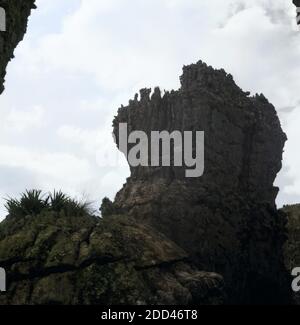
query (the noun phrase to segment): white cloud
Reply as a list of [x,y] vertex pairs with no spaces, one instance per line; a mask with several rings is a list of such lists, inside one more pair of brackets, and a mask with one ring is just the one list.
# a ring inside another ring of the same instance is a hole
[[38,174],[43,178],[61,181],[63,178],[66,183],[70,180],[72,180],[72,184],[79,184],[86,181],[90,176],[89,165],[88,161],[66,153],[46,153],[30,151],[20,147],[4,146],[0,146],[0,166],[7,166],[16,168],[21,167]]
[[38,106],[34,106],[31,110],[24,111],[13,108],[9,111],[7,116],[4,121],[3,125],[7,128],[14,132],[19,132],[21,133],[29,129],[36,128],[40,128],[44,126],[45,126],[44,116],[44,112],[43,108]]

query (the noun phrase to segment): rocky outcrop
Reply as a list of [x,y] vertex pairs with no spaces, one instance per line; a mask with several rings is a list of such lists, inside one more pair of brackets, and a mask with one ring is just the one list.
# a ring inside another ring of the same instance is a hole
[[96,304],[100,305],[123,304],[218,304],[223,302],[223,278],[215,273],[200,272],[187,262],[187,255],[184,251],[158,232],[125,216],[112,216],[103,220],[90,216],[67,216],[63,212],[57,213],[46,211],[40,215],[21,218],[10,217],[0,224],[0,265],[5,268],[8,276],[8,283],[7,294],[0,295],[0,304]]
[[[105,201],[102,210],[104,219],[100,220],[88,214],[79,216],[49,211],[25,217],[10,216],[0,224],[0,266],[6,269],[8,280],[6,294],[0,294],[0,304],[218,304],[224,302],[223,274],[225,279],[227,303],[289,303],[289,284],[283,257],[283,245],[285,241],[285,215],[276,211],[275,200],[278,190],[273,185],[274,179],[281,166],[281,156],[286,137],[282,131],[274,108],[262,94],[251,97],[236,86],[231,75],[222,70],[216,70],[201,62],[184,68],[180,90],[162,94],[158,88],[151,95],[151,90],[145,89],[126,107],[121,107],[114,123],[114,131],[118,141],[118,127],[121,122],[128,123],[129,131],[142,130],[148,134],[152,131],[205,131],[205,171],[203,177],[190,179],[185,177],[186,167],[131,167],[131,177],[117,196],[115,202]],[[5,8],[7,17],[7,31],[0,34],[0,94],[2,90],[7,63],[12,58],[14,49],[26,31],[27,20],[35,0],[0,0],[0,6]]]
[[4,89],[3,85],[6,71],[6,67],[9,60],[13,57],[13,53],[18,43],[22,40],[27,28],[27,21],[30,14],[31,10],[35,8],[35,0],[0,0],[0,7],[5,9],[6,15],[6,32],[0,32],[0,95]]
[[205,170],[203,176],[198,178],[185,178],[185,167],[131,167],[131,175],[124,187],[117,195],[114,205],[115,211],[128,214],[140,222],[150,225],[163,233],[187,251],[200,269],[206,269],[224,275],[230,302],[247,303],[267,303],[287,301],[289,294],[282,249],[285,238],[285,218],[276,212],[275,200],[278,190],[273,185],[276,176],[281,167],[282,153],[286,137],[282,130],[275,109],[263,95],[250,96],[236,85],[232,77],[223,70],[216,70],[201,62],[185,67],[181,79],[181,88],[177,91],[166,92],[162,95],[157,87],[151,96],[151,89],[145,89],[130,102],[128,106],[120,108],[114,122],[114,132],[118,143],[119,123],[128,123],[128,132],[143,131],[150,137],[150,131],[205,131]]
[[[291,274],[294,269],[300,267],[300,204],[292,205],[285,206],[282,210],[281,208],[281,213],[287,216],[288,221],[287,225],[288,235],[288,239],[285,245],[284,250],[284,254],[286,266],[289,273]],[[293,292],[293,296],[294,302],[298,305],[300,305],[300,292]]]

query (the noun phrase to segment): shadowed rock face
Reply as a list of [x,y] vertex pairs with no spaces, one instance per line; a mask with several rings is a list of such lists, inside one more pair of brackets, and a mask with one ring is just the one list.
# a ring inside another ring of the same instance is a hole
[[293,0],[293,4],[297,7],[300,7],[300,0]]
[[0,5],[6,12],[6,20],[7,32],[0,32],[0,95],[4,89],[3,85],[6,71],[6,67],[9,60],[13,57],[13,53],[18,43],[22,40],[27,28],[27,21],[30,14],[31,10],[35,8],[35,0],[0,0]]
[[[292,274],[292,269],[300,267],[300,208],[300,204],[295,204],[297,205],[293,205],[285,206],[282,210],[281,208],[281,213],[286,214],[288,221],[287,225],[288,233],[288,239],[284,247],[284,252],[286,267],[289,273]],[[300,292],[293,292],[293,299],[295,304],[300,305]]]
[[181,88],[177,91],[167,92],[162,96],[157,88],[150,97],[151,90],[142,89],[140,99],[136,96],[127,107],[121,107],[114,121],[114,132],[118,142],[118,123],[128,123],[128,131],[145,131],[150,138],[150,131],[205,131],[205,172],[201,178],[185,178],[185,167],[143,167],[131,168],[131,175],[124,187],[117,195],[114,204],[116,211],[130,214],[138,221],[149,224],[165,234],[188,252],[200,269],[207,269],[224,275],[231,302],[280,302],[286,300],[288,287],[283,262],[282,247],[285,239],[284,218],[277,213],[274,201],[279,190],[273,186],[276,175],[281,168],[282,153],[286,137],[282,130],[275,109],[262,94],[251,97],[236,85],[232,77],[223,70],[215,70],[201,62],[185,67],[181,79]]

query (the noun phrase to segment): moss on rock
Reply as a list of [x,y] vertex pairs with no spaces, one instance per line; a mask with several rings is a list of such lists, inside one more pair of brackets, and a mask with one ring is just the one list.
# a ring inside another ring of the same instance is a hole
[[101,219],[89,215],[78,217],[67,216],[63,213],[45,212],[41,214],[22,218],[10,217],[0,224],[0,265],[6,268],[8,279],[8,289],[6,294],[0,296],[0,304],[158,304],[219,303],[223,301],[223,280],[221,276],[213,273],[200,272],[187,261],[187,254],[175,244],[148,226],[143,225],[124,215]]

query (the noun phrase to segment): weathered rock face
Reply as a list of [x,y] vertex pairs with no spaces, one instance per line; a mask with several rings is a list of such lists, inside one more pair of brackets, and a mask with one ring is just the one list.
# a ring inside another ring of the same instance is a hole
[[[288,240],[285,245],[284,250],[284,254],[287,271],[291,274],[293,269],[300,267],[300,204],[294,205],[286,206],[280,211],[287,216],[288,221],[287,225],[288,233]],[[294,292],[293,297],[294,303],[300,305],[300,292]]]
[[4,32],[0,32],[0,94],[3,92],[4,88],[3,86],[7,64],[13,56],[14,49],[15,49],[18,43],[22,40],[27,28],[27,21],[30,14],[31,10],[35,8],[34,4],[35,0],[0,0],[0,7],[6,10],[6,22],[7,30]]
[[8,218],[0,224],[0,266],[5,267],[8,277],[8,283],[7,294],[0,295],[0,304],[147,304],[215,304],[223,302],[223,278],[215,273],[200,272],[186,262],[187,256],[184,251],[158,232],[125,216],[112,216],[103,220],[90,216],[81,216],[73,217],[67,216],[63,213],[51,213],[46,211],[40,215],[23,218]]
[[157,88],[150,97],[151,90],[143,89],[139,100],[137,95],[129,106],[120,108],[117,116],[114,121],[114,132],[118,141],[118,123],[128,123],[128,132],[139,130],[146,132],[150,138],[150,131],[205,131],[205,172],[201,178],[185,178],[185,167],[141,167],[131,168],[131,175],[124,187],[117,195],[114,206],[117,211],[129,214],[139,221],[152,226],[161,231],[189,253],[200,269],[207,269],[224,275],[231,302],[247,303],[254,302],[283,302],[288,296],[285,270],[283,264],[282,248],[285,238],[284,224],[286,220],[276,212],[275,201],[278,190],[272,185],[281,166],[282,152],[286,137],[282,130],[275,109],[262,94],[251,97],[237,86],[232,77],[222,70],[216,70],[200,62],[184,68],[181,80],[182,87],[177,91],[167,92],[162,96]]

